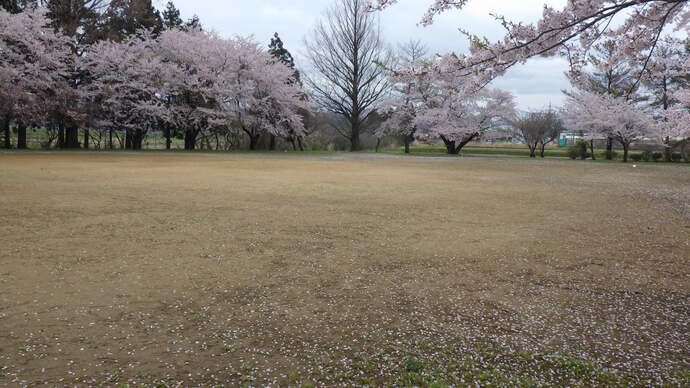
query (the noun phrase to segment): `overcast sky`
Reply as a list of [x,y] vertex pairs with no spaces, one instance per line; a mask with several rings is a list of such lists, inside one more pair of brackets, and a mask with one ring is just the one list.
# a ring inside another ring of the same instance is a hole
[[[460,12],[449,12],[441,17],[431,27],[418,27],[417,24],[431,0],[400,0],[399,4],[380,13],[381,24],[387,40],[393,45],[413,39],[422,39],[435,53],[466,52],[467,42],[459,32],[458,27],[495,40],[503,37],[503,29],[489,14],[494,13],[505,16],[512,21],[534,22],[540,17],[544,3],[559,7],[565,4],[566,0],[472,0],[469,6]],[[205,28],[214,30],[224,36],[243,35],[252,35],[259,41],[268,43],[274,32],[278,32],[289,50],[293,53],[299,63],[305,36],[333,0],[174,0],[184,19],[191,18],[194,14],[198,15]],[[566,89],[569,85],[564,75],[567,65],[562,59],[535,59],[524,65],[513,68],[508,74],[496,81],[493,85],[513,92],[521,109],[538,109],[551,104],[558,107],[564,99],[561,90]],[[167,0],[157,0],[157,6],[161,9]]]

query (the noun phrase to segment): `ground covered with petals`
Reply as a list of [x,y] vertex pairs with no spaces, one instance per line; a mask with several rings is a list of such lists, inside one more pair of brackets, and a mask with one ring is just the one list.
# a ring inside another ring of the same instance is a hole
[[650,166],[480,158],[411,158],[390,156],[325,154],[248,155],[67,153],[0,153],[0,385],[97,385],[126,387],[271,386],[688,386],[690,382],[690,167]]

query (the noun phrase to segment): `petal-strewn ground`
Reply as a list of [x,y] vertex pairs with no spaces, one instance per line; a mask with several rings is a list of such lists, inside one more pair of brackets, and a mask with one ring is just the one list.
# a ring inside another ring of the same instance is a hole
[[382,157],[371,155],[271,155],[0,153],[0,384],[210,386],[457,385],[465,384],[618,386],[690,384],[690,168],[481,158],[449,159]]

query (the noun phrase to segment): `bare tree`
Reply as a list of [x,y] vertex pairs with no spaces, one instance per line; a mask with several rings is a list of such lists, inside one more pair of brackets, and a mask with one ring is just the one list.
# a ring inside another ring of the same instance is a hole
[[401,64],[406,64],[406,65],[418,63],[419,62],[428,59],[430,49],[428,45],[418,39],[411,39],[404,43],[398,45],[398,58]]
[[327,111],[340,115],[346,119],[347,126],[334,126],[339,133],[350,141],[352,152],[361,150],[360,135],[365,129],[365,123],[390,88],[387,72],[393,60],[392,53],[383,41],[377,15],[366,11],[366,0],[335,0],[334,4],[328,9],[305,42],[308,61],[312,69],[305,79],[305,83],[310,90],[314,101]]
[[508,122],[514,129],[516,136],[522,140],[528,147],[530,151],[530,157],[535,158],[538,150],[540,151],[540,156],[544,159],[546,146],[557,139],[563,129],[562,122],[557,113],[550,109],[541,111],[530,112],[520,115]]

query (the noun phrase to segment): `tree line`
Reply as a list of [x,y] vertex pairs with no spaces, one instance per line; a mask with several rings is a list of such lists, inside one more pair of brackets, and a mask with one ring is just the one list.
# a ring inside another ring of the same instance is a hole
[[[362,136],[401,139],[407,153],[415,140],[439,140],[450,154],[458,154],[468,144],[489,134],[506,132],[527,144],[534,158],[565,129],[582,132],[593,151],[595,140],[606,141],[606,156],[611,158],[615,142],[623,148],[625,161],[631,144],[642,139],[657,139],[669,152],[690,138],[690,47],[688,39],[668,31],[687,31],[690,24],[689,1],[654,0],[628,3],[600,0],[584,8],[570,2],[561,10],[548,8],[539,22],[529,25],[498,18],[509,33],[497,43],[463,30],[471,44],[468,53],[430,54],[427,45],[416,40],[394,48],[384,41],[376,13],[397,1],[335,0],[305,39],[307,71],[298,71],[292,56],[276,33],[267,50],[250,38],[225,38],[204,30],[197,16],[185,21],[171,1],[161,13],[147,0],[0,0],[0,79],[6,87],[0,90],[0,123],[6,148],[10,145],[10,126],[17,132],[17,148],[26,148],[26,127],[42,127],[48,135],[48,144],[63,148],[89,147],[91,138],[112,148],[140,149],[147,134],[162,134],[167,149],[176,138],[189,150],[199,147],[236,148],[241,141],[251,149],[275,149],[277,141],[304,150],[306,137],[321,138],[326,131],[343,137],[352,151],[362,150]],[[537,56],[558,56],[569,60],[571,89],[565,108],[519,113],[510,92],[492,88],[491,83],[513,66]],[[463,8],[467,2],[436,1],[421,21],[430,25],[437,15],[453,8]],[[622,17],[622,24],[611,27],[615,17]]]
[[17,148],[26,148],[26,127],[43,127],[58,148],[89,148],[93,130],[106,137],[110,149],[117,142],[125,149],[141,149],[144,136],[153,131],[164,134],[168,150],[175,135],[184,137],[184,149],[195,149],[200,136],[225,137],[246,134],[251,149],[256,149],[260,137],[281,138],[298,148],[305,133],[304,119],[311,110],[291,57],[277,34],[267,50],[250,38],[225,38],[204,30],[196,17],[185,22],[171,1],[161,14],[154,8],[149,0],[81,0],[77,1],[49,0],[45,2],[14,1],[1,4],[8,11],[0,11],[0,79],[5,86],[0,91],[0,114],[5,147],[10,149],[10,125],[15,124],[17,135]]

